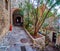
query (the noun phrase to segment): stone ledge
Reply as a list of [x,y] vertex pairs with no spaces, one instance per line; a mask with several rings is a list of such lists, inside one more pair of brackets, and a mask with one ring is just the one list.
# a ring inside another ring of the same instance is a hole
[[[44,48],[43,47],[45,48],[45,36],[42,35],[42,37],[34,39],[26,29],[24,27],[24,29],[29,37],[30,37],[33,43],[33,44],[37,44],[40,48]],[[40,33],[40,35],[41,35],[41,34]],[[40,45],[40,43],[41,43],[41,44]]]

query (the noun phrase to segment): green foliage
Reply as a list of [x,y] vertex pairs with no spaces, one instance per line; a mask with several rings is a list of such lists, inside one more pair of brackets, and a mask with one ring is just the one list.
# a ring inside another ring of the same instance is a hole
[[25,8],[24,10],[28,13],[31,12],[32,8],[32,3],[31,5],[29,1],[25,1],[24,9]]
[[19,13],[22,17],[24,14],[24,13],[22,9],[20,9]]
[[[50,11],[47,16],[46,18],[48,18],[52,16],[54,14]],[[44,12],[43,16],[44,18],[47,13],[49,11],[47,10],[45,11]]]
[[50,2],[50,0],[46,0],[46,4]]
[[43,0],[41,0],[40,3],[41,5],[43,2]]
[[[33,23],[30,17],[28,18],[27,16],[25,19],[25,23],[26,27],[29,27],[30,27]],[[28,25],[28,19],[29,21],[29,26]]]
[[60,5],[60,0],[56,0],[57,3],[55,4]]
[[19,12],[19,13],[22,17],[24,14],[24,10],[22,6],[22,3],[18,4],[20,9]]
[[[27,28],[28,27],[29,30],[31,25],[33,25],[33,23],[35,24],[36,23],[37,24],[37,22],[39,22],[40,21],[41,24],[39,26],[38,28],[41,28],[42,25],[42,26],[46,18],[51,17],[53,14],[51,11],[52,9],[55,8],[55,6],[60,5],[60,0],[45,0],[45,3],[44,0],[36,0],[37,3],[37,8],[34,8],[34,6],[33,5],[34,3],[31,4],[29,1],[25,1],[25,4],[24,7],[22,7],[22,4],[20,4],[20,7],[22,9],[20,14],[23,15],[24,11],[26,12],[27,15],[25,19],[25,23]],[[41,5],[45,4],[47,8],[47,10],[45,9],[45,11],[43,12],[42,17],[38,17],[38,14],[40,14],[38,13],[38,6],[41,6]],[[31,19],[34,20],[34,22],[31,21]],[[37,19],[33,19],[33,17]],[[32,18],[31,15],[32,15]],[[40,20],[38,21],[38,20]],[[38,13],[38,14],[37,14]],[[46,25],[45,26],[46,26]]]
[[53,1],[51,0],[50,1],[48,4],[48,6],[52,6],[53,4],[53,2],[54,0]]
[[59,0],[54,3],[54,0],[53,2],[49,9],[48,10],[46,14],[43,18],[43,22],[41,19],[42,22],[40,28],[42,26],[45,20],[49,13],[52,9],[53,8],[57,5],[60,5],[57,3],[60,3]]
[[50,17],[54,14],[52,12],[49,12],[47,17]]
[[42,27],[45,28],[48,26],[47,22],[46,24],[45,22]]
[[60,14],[59,14],[56,16],[60,18]]

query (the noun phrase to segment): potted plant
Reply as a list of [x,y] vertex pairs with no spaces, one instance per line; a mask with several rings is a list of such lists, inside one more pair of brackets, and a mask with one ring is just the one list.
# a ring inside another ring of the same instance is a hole
[[[26,11],[28,13],[27,16],[28,16],[28,18],[30,17],[31,14],[33,18],[31,18],[33,20],[33,24],[32,24],[33,29],[31,28],[30,32],[26,31],[27,33],[33,41],[33,43],[36,43],[39,44],[39,43],[42,43],[42,45],[45,45],[44,41],[45,42],[45,37],[44,36],[38,33],[39,30],[43,24],[45,20],[49,16],[49,17],[52,16],[52,15],[50,15],[52,8],[54,9],[56,5],[59,5],[60,3],[59,0],[56,0],[56,2],[54,2],[54,0],[53,1],[52,0],[47,0],[44,2],[44,0],[36,0],[36,1],[33,1],[32,5],[30,5],[30,3],[29,2],[27,2],[28,3],[27,6],[24,6],[29,9],[26,9]],[[37,3],[37,6],[36,7],[34,7],[35,6],[34,3],[36,2]],[[29,25],[29,19],[28,19],[28,25]],[[32,30],[32,34],[30,34]],[[47,5],[49,6],[47,7]],[[30,6],[32,6],[32,8]],[[30,29],[30,28],[27,28]],[[33,36],[32,36],[33,33]],[[47,8],[49,8],[47,9]],[[54,15],[54,14],[53,15]],[[29,26],[28,26],[29,27]]]

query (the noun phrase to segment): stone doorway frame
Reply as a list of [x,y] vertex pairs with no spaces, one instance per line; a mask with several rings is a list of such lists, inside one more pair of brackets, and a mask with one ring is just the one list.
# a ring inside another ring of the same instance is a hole
[[[20,10],[21,9],[15,9],[12,14],[12,22],[13,26],[23,26],[23,15],[21,15],[19,14]],[[16,19],[17,17],[21,17],[21,21],[20,25],[17,25],[16,23]]]

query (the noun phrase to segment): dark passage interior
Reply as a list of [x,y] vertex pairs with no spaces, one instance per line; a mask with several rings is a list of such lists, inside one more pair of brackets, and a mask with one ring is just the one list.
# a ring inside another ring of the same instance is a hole
[[21,23],[21,17],[16,17],[16,23],[19,24]]

